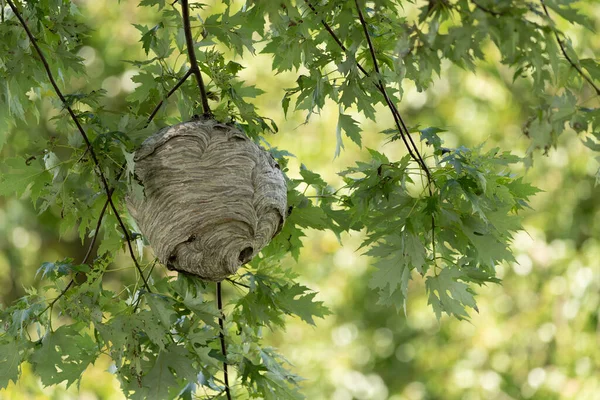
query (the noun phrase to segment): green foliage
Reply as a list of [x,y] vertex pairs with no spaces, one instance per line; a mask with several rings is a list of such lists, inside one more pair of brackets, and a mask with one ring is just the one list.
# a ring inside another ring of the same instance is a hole
[[53,332],[48,332],[43,337],[28,360],[33,364],[35,372],[41,377],[44,385],[50,385],[60,383],[66,380],[68,385],[76,382],[87,367],[98,355],[96,345],[93,339],[89,335],[81,333],[81,328],[74,325],[64,325]]
[[[435,191],[427,192],[411,172],[409,155],[397,162],[392,162],[383,155],[371,149],[371,163],[358,162],[356,166],[342,173],[352,192],[342,200],[352,219],[366,228],[367,237],[362,246],[372,246],[367,254],[378,259],[375,263],[377,269],[369,286],[379,289],[381,304],[404,308],[409,284],[414,269],[422,276],[433,272],[427,279],[430,303],[439,319],[442,311],[460,318],[468,317],[464,307],[477,308],[472,295],[466,296],[464,292],[468,287],[464,284],[457,284],[456,279],[481,285],[487,282],[496,282],[494,266],[503,261],[513,259],[509,247],[513,233],[521,229],[520,219],[516,212],[526,206],[528,198],[539,190],[510,176],[508,165],[520,160],[506,152],[498,155],[498,148],[483,153],[481,147],[473,149],[460,148],[452,150],[442,148],[442,141],[435,133],[438,128],[428,128],[424,137],[434,146],[434,154],[444,154],[431,171]],[[424,179],[419,172],[416,177]],[[452,297],[446,296],[448,290]]]
[[[126,263],[132,271],[150,277],[146,288],[139,279],[116,292],[107,275],[123,262],[120,250],[131,244],[131,255],[142,254],[143,241],[125,217],[124,198],[130,190],[136,192],[132,166],[134,148],[158,128],[203,113],[197,85],[190,74],[180,4],[143,0],[139,5],[151,7],[157,21],[134,25],[140,34],[141,60],[126,61],[139,70],[132,80],[138,85],[124,101],[127,112],[113,110],[105,90],[72,83],[86,80],[86,67],[77,53],[90,32],[80,21],[77,5],[67,0],[14,2],[49,62],[50,72],[64,92],[64,104],[53,90],[40,57],[12,9],[3,9],[0,33],[0,148],[6,156],[0,171],[0,196],[28,198],[41,214],[55,210],[61,217],[60,235],[76,229],[82,241],[92,238],[99,243],[95,256],[78,263],[69,258],[42,264],[37,275],[48,284],[39,295],[34,289],[0,314],[0,388],[18,379],[21,362],[29,362],[44,385],[78,382],[84,370],[103,353],[110,355],[124,394],[132,398],[165,398],[226,395],[223,364],[237,370],[230,390],[239,398],[300,399],[299,378],[288,370],[288,362],[271,347],[263,346],[263,328],[282,329],[289,315],[313,325],[330,312],[286,265],[288,253],[297,260],[308,230],[331,230],[342,241],[344,232],[361,231],[365,235],[361,248],[375,260],[370,286],[378,292],[380,304],[406,310],[410,281],[417,276],[424,280],[429,302],[438,320],[444,314],[468,320],[470,308],[477,311],[474,287],[497,282],[495,265],[513,258],[510,246],[514,233],[522,229],[519,213],[538,190],[514,175],[511,166],[524,160],[498,149],[443,147],[442,128],[432,127],[419,130],[425,151],[391,160],[383,153],[368,149],[369,159],[341,172],[345,186],[335,189],[316,173],[302,167],[295,178],[288,177],[289,218],[279,235],[226,288],[225,326],[221,328],[211,285],[183,275],[173,278],[155,270],[156,261]],[[343,134],[361,148],[361,117],[377,122],[378,108],[388,104],[381,87],[395,105],[402,97],[404,79],[413,82],[419,92],[428,88],[441,73],[444,61],[475,72],[493,43],[503,64],[530,90],[531,111],[523,132],[532,139],[526,162],[530,165],[534,149],[549,150],[563,131],[574,130],[591,150],[600,150],[600,112],[585,105],[585,92],[591,87],[596,93],[600,68],[593,58],[580,59],[547,11],[591,30],[594,25],[569,1],[412,1],[420,14],[415,20],[403,13],[404,1],[380,0],[363,5],[372,52],[352,1],[307,2],[238,2],[224,1],[220,11],[195,5],[192,18],[193,41],[215,119],[236,124],[255,140],[266,144],[286,174],[290,153],[271,148],[263,136],[279,131],[275,121],[261,114],[252,100],[264,92],[238,77],[244,67],[234,56],[259,53],[271,55],[273,72],[297,72],[296,87],[286,88],[281,102],[284,113],[303,111],[307,120],[332,101],[339,105],[335,157],[344,149]],[[51,126],[53,134],[45,136],[30,128],[23,139],[6,133],[35,126],[41,120]],[[381,127],[397,145],[407,138],[395,128]],[[89,149],[69,113],[71,109],[91,142]],[[106,176],[115,209],[106,205],[107,190],[98,175]],[[188,77],[173,94],[169,91]],[[223,334],[227,355],[221,349]]]

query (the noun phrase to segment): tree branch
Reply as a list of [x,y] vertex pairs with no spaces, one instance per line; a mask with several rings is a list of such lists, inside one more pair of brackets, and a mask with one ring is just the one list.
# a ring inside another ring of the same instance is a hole
[[[375,86],[384,97],[384,99],[393,116],[396,125],[402,139],[410,155],[420,166],[425,172],[428,178],[429,183],[433,182],[428,168],[421,156],[410,134],[406,125],[397,108],[387,94],[385,86],[379,76],[378,80],[375,84]],[[320,21],[323,26],[342,50],[346,53],[348,53],[348,49],[343,43],[327,22],[321,17]],[[357,60],[356,62],[357,67],[366,77],[370,77],[371,75]],[[318,16],[318,12],[310,2],[307,2],[308,7]],[[374,53],[368,32],[366,32],[372,54]],[[378,65],[376,59],[374,59],[374,64],[376,67],[376,71],[379,75]],[[359,12],[359,17],[363,15]],[[362,21],[364,22],[364,17]]]
[[398,129],[401,133],[403,130],[410,141],[415,154],[412,153],[411,148],[408,144],[404,138],[404,140],[409,152],[415,161],[421,165],[427,176],[430,184],[432,181],[429,170],[419,152],[417,147],[412,138],[404,121],[395,105],[388,96],[385,85],[382,80],[375,52],[365,20],[359,5],[358,0],[355,0],[355,3],[360,21],[367,41],[369,50],[371,55],[381,92],[392,113]]
[[471,1],[475,6],[477,8],[496,17],[506,15],[506,13],[494,11],[494,10],[488,8],[481,5],[477,2],[475,0],[471,0]]
[[563,43],[556,29],[553,21],[545,4],[544,0],[540,0],[540,3],[547,17],[550,22],[550,26],[553,32],[559,46],[563,55],[573,68],[575,68],[581,77],[585,80],[592,86],[595,91],[597,95],[600,95],[600,88],[595,84],[591,78],[586,75],[583,71],[570,57],[567,53]]
[[177,83],[167,94],[165,98],[160,101],[156,106],[148,118],[147,124],[146,126],[151,122],[162,106],[165,100],[169,98],[188,78],[192,73],[192,69],[189,69],[186,73]]
[[[421,155],[403,119],[395,105],[388,96],[386,88],[381,78],[379,67],[372,42],[367,27],[365,20],[359,5],[358,0],[354,0],[360,21],[366,38],[371,55],[378,81],[375,85],[377,89],[381,92],[393,116],[396,126],[405,145],[409,153],[425,173],[428,181],[428,189],[430,196],[434,195],[432,187],[435,183],[428,168]],[[320,17],[320,22],[338,45],[344,52],[348,53],[348,50],[343,43],[325,20]],[[433,214],[431,216],[432,251],[435,259],[435,218]],[[369,77],[369,72],[356,61],[357,68],[366,76]],[[311,10],[318,16],[318,12],[308,0],[306,3]]]
[[127,228],[117,210],[111,196],[111,191],[109,187],[108,182],[102,170],[99,160],[87,135],[76,115],[65,99],[54,78],[47,61],[34,36],[28,27],[25,21],[19,11],[16,7],[12,0],[7,0],[7,2],[23,27],[43,64],[50,82],[59,98],[68,112],[85,142],[93,161],[110,205],[126,238],[130,254],[147,290],[150,291],[150,288],[141,270],[141,268],[133,251],[131,243],[131,238]]
[[222,294],[221,283],[217,281],[216,286],[217,303],[219,312],[219,324],[220,330],[219,335],[222,354],[225,359],[223,363],[224,375],[225,393],[228,400],[231,400],[231,396],[229,383],[227,361],[227,354],[225,342],[224,331],[224,320],[225,318],[223,310],[222,298]]
[[224,279],[235,285],[249,289],[251,289],[252,288],[248,285],[237,281],[230,278],[228,278]]
[[[97,240],[98,234],[102,224],[104,215],[108,206],[109,202],[108,197],[98,217],[94,235],[89,245],[85,256],[81,264],[85,264],[86,263]],[[165,98],[158,103],[152,112],[149,116],[147,120],[146,127],[150,124],[158,112],[165,100],[166,100],[175,93],[175,92],[187,79],[191,74],[191,70],[188,70],[186,73],[177,83],[167,94]],[[117,182],[125,169],[126,165],[122,165],[119,173],[116,178]],[[114,193],[115,188],[111,188],[110,192],[109,197]]]
[[75,283],[75,279],[71,279],[71,280],[68,284],[59,294],[59,295],[50,302],[47,307],[45,307],[42,311],[37,314],[35,318],[39,320],[39,319],[47,310],[52,308],[57,301],[62,297],[63,297],[70,287]]
[[[419,163],[426,174],[428,182],[427,188],[428,186],[429,195],[433,197],[433,191],[432,186],[434,182],[429,170],[407,128],[405,123],[395,105],[390,99],[388,95],[384,84],[382,80],[374,48],[368,30],[367,25],[360,7],[358,0],[355,0],[356,9],[367,41],[377,77],[383,95],[394,117],[398,130],[402,132],[401,126],[403,128],[413,147],[417,157],[410,151],[410,148],[406,142],[406,139],[403,138],[411,156]],[[433,212],[431,215],[431,238],[433,257],[434,261],[436,256],[435,235],[435,218]]]
[[[114,192],[115,188],[111,188],[107,198],[99,215],[92,240],[88,246],[88,248],[84,257],[80,264],[85,264],[88,260],[90,255],[97,240],[98,235],[103,222],[103,218],[109,204],[109,200]],[[178,82],[167,94],[166,98],[159,102],[148,118],[146,126],[153,120],[164,101],[170,97],[187,79],[192,74],[190,69],[186,73]],[[37,320],[46,311],[54,306],[54,305],[60,298],[64,296],[70,287],[76,282],[73,278],[69,283],[56,298],[52,300],[46,308],[36,316]],[[116,179],[118,181],[125,169],[126,165],[122,165],[119,173]],[[148,275],[148,276],[152,273],[152,268]]]
[[[337,35],[330,26],[323,18],[319,18],[321,23],[326,30],[331,36],[341,49],[346,53],[348,53],[348,49],[346,47]],[[370,75],[368,71],[357,62],[356,63],[358,69],[366,76]],[[308,7],[313,11],[315,15],[319,16],[318,12],[313,5],[309,2],[307,2]]]
[[206,91],[196,57],[195,52],[195,48],[192,35],[190,21],[188,0],[181,0],[182,14],[185,35],[189,61],[191,66],[190,69],[195,76],[200,91],[203,113],[206,118],[212,118],[212,113],[208,103],[208,99]]

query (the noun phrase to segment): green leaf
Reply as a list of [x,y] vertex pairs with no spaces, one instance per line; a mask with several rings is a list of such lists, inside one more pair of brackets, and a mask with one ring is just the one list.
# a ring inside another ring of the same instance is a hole
[[536,187],[535,187],[528,183],[523,182],[523,178],[521,177],[506,183],[506,187],[510,190],[514,197],[522,199],[527,199],[532,196],[543,191]]
[[438,320],[441,318],[441,313],[444,312],[449,315],[453,315],[459,319],[468,319],[469,315],[466,311],[466,306],[476,310],[478,309],[472,291],[467,284],[458,281],[458,279],[463,279],[460,271],[455,268],[448,267],[443,269],[437,276],[431,276],[426,279],[426,288],[429,294],[428,304],[431,305]]
[[85,371],[89,364],[93,362],[99,354],[99,352],[93,339],[88,335],[80,332],[82,326],[76,325],[63,325],[55,331],[47,333],[42,339],[41,348],[36,349],[29,359],[33,364],[35,372],[40,376],[44,385],[52,385],[67,381],[67,387],[81,378],[81,374]]
[[446,132],[446,130],[435,127],[430,127],[419,131],[421,134],[421,140],[425,140],[427,144],[433,146],[436,150],[440,149],[441,145],[443,143],[441,139],[438,135],[438,133]]
[[41,266],[36,273],[36,275],[41,274],[42,279],[47,277],[53,280],[55,280],[68,274],[72,272],[82,272],[84,273],[89,272],[90,268],[86,265],[73,265],[73,259],[67,258],[65,259],[54,263],[48,262],[44,262]]
[[561,2],[547,1],[546,5],[567,21],[572,23],[576,23],[581,25],[593,32],[595,31],[594,21],[585,15],[581,14],[577,9],[571,7],[568,3],[571,3],[571,1],[566,2],[562,2],[563,4],[556,4]]
[[0,175],[0,195],[6,196],[14,194],[19,197],[24,194],[28,187],[35,187],[36,189],[32,196],[37,195],[44,190],[44,183],[49,182],[52,177],[49,172],[44,169],[38,160],[32,160],[28,161],[20,158],[8,158],[3,162],[4,166],[7,170]]
[[[289,107],[291,99],[291,98],[286,94],[282,100],[282,108],[284,112],[284,116],[288,117],[287,116],[287,114]],[[1,146],[0,148],[1,150]]]
[[314,326],[315,324],[313,317],[323,318],[330,313],[321,301],[313,301],[317,293],[312,292],[306,287],[299,284],[295,284],[291,286],[283,286],[278,294],[279,300],[278,298],[279,305],[284,312],[298,316],[304,321]]
[[384,242],[379,242],[365,254],[378,258],[374,264],[377,269],[374,273],[369,284],[370,287],[379,289],[381,304],[395,304],[398,312],[402,307],[406,312],[406,301],[408,294],[408,284],[411,278],[411,271],[416,268],[422,275],[426,269],[422,268],[426,265],[426,250],[418,236],[405,231],[402,235],[387,236]]
[[350,116],[345,114],[340,113],[338,123],[339,129],[343,130],[346,135],[355,143],[361,148],[361,142],[360,127],[357,121]]
[[[157,31],[165,26],[161,23],[160,23],[151,28],[144,26],[133,24],[142,34],[141,40],[140,40],[143,44],[143,48],[147,56],[151,47],[157,44]],[[145,5],[142,3],[147,2],[145,3],[153,2],[150,5],[156,4],[158,2],[151,0],[145,0],[139,5]],[[159,9],[160,8],[164,7],[164,0],[162,0],[162,5],[159,5]]]
[[15,342],[9,341],[11,342],[0,344],[0,389],[6,388],[10,380],[16,383],[19,376],[19,367],[22,361],[22,352],[19,347]]
[[[102,255],[109,254],[113,256],[122,248],[123,242],[123,236],[120,232],[120,227],[115,223],[110,224],[108,220],[104,224],[104,234],[101,241],[97,251],[97,255]],[[108,216],[104,218],[108,218]]]
[[151,7],[155,5],[159,5],[158,6],[159,11],[160,9],[164,8],[166,0],[143,0],[140,2],[140,6],[146,6]]
[[152,367],[142,379],[141,385],[148,389],[147,398],[160,399],[171,398],[170,393],[175,388],[178,393],[186,382],[196,382],[197,378],[197,372],[195,368],[190,354],[183,346],[170,345],[164,350],[160,351]]
[[173,324],[176,318],[176,314],[174,310],[174,301],[168,297],[163,295],[151,293],[146,293],[146,300],[156,318],[160,321],[164,328],[169,330]]
[[301,165],[300,172],[300,174],[306,184],[315,186],[316,187],[326,187],[327,183],[322,179],[320,175],[307,169],[304,165]]

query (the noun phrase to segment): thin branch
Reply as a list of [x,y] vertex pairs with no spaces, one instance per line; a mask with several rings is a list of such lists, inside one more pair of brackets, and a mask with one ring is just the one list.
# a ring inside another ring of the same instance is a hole
[[[224,376],[225,391],[227,399],[231,400],[231,396],[229,383],[227,361],[227,354],[225,342],[224,331],[224,322],[225,316],[223,310],[222,297],[222,293],[221,282],[216,283],[217,304],[219,312],[219,324],[220,330],[219,335],[222,354],[224,358],[223,364]],[[187,0],[182,0],[182,2],[185,1]]]
[[[428,178],[428,182],[432,182],[428,167],[427,166],[421,156],[414,142],[406,125],[397,108],[387,94],[387,91],[380,77],[375,84],[375,86],[383,96],[392,114],[401,138],[403,141],[410,155],[421,167],[425,172]],[[327,22],[321,17],[320,21],[323,26],[342,50],[346,53],[348,53],[348,49],[343,43]],[[359,63],[355,59],[357,67],[366,77],[370,77],[370,73]],[[311,3],[307,2],[308,7],[318,16],[319,13]]]
[[131,243],[131,238],[127,228],[117,210],[111,196],[111,192],[106,178],[102,170],[99,160],[87,135],[76,115],[65,99],[54,78],[47,61],[34,36],[28,27],[25,21],[16,7],[12,0],[7,0],[7,2],[21,23],[45,68],[48,78],[56,93],[71,117],[85,142],[93,161],[105,192],[107,195],[109,203],[127,240],[130,255],[133,260],[136,267],[140,273],[142,279],[147,290],[150,291],[148,283],[142,273],[140,266],[134,253]]
[[[393,114],[399,131],[402,132],[398,123],[399,120],[415,151],[419,159],[421,167],[424,169],[428,179],[428,189],[430,196],[433,196],[433,191],[431,186],[433,182],[432,177],[428,168],[417,148],[399,112],[395,106],[390,100],[385,89],[384,84],[379,75],[379,82],[385,99]],[[355,0],[355,3],[361,24],[363,28],[366,37],[376,73],[379,74],[379,69],[373,45],[368,32],[367,26],[359,5],[358,0]],[[435,235],[435,218],[433,212],[431,215],[431,239],[433,256],[435,257],[436,252]],[[406,143],[404,138],[405,145],[410,149]],[[411,154],[414,160],[414,155]]]
[[496,17],[506,15],[506,13],[500,12],[495,11],[481,5],[477,2],[475,0],[471,0],[471,1],[475,6],[477,8]]
[[[107,209],[109,202],[108,197],[103,207],[99,215],[93,237],[88,247],[88,249],[83,260],[80,264],[84,264],[87,262],[93,248],[97,240],[98,235],[103,221],[103,217]],[[123,165],[116,179],[118,180],[124,171],[125,165]],[[111,188],[108,195],[109,199],[114,192],[115,188]]]
[[[97,239],[98,235],[103,219],[106,210],[109,203],[108,198],[104,205],[98,218],[95,231],[92,240],[89,245],[86,253],[83,259],[79,264],[86,264]],[[39,318],[45,312],[49,309],[51,309],[58,300],[65,295],[69,288],[75,283],[75,279],[72,278],[68,284],[61,292],[58,296],[49,303],[47,307],[38,314],[36,318]],[[114,191],[114,188],[110,190],[109,196],[111,196]],[[124,165],[119,173],[119,177],[124,170]]]
[[250,286],[232,279],[230,278],[228,278],[224,279],[235,285],[249,289],[251,289],[251,287]]
[[[85,255],[84,259],[81,264],[85,264],[91,254],[91,252],[96,242],[98,235],[100,229],[103,221],[103,217],[106,211],[107,207],[109,203],[108,199],[107,199],[102,209],[97,221],[96,228],[95,227],[94,235],[88,247],[88,249]],[[112,188],[109,193],[109,196],[112,196],[113,192],[114,192],[114,188]]]
[[177,83],[167,94],[165,98],[160,101],[156,106],[148,118],[147,123],[148,124],[151,122],[162,106],[165,100],[169,98],[187,79],[192,73],[192,69],[189,69],[186,73]]
[[[100,229],[103,222],[103,218],[106,211],[115,188],[111,188],[108,193],[107,198],[98,217],[97,223],[95,229],[94,234],[83,259],[79,264],[85,264],[88,260],[95,244],[97,240]],[[172,96],[193,72],[189,69],[186,73],[168,93],[164,99],[159,102],[148,118],[146,126],[148,126],[157,114],[165,100]],[[37,315],[38,318],[49,309],[51,309],[58,300],[63,297],[75,282],[73,278],[71,280],[58,296],[50,302],[48,306]],[[122,165],[116,179],[119,180],[120,177],[125,169],[125,165]],[[46,61],[42,54],[38,50],[38,54],[44,63]],[[52,82],[53,80],[52,75],[47,68],[46,70]],[[143,273],[140,271],[143,280],[145,281]],[[59,94],[60,92],[55,85],[55,89]],[[154,264],[153,265],[148,276],[151,274]],[[26,29],[26,24],[22,26]],[[86,152],[92,147],[88,147]],[[14,13],[19,17],[16,12]],[[21,22],[23,20],[19,18]]]
[[[358,0],[354,0],[361,24],[363,28],[368,44],[375,70],[378,75],[378,81],[375,85],[377,89],[381,92],[393,116],[396,125],[402,139],[410,155],[421,167],[426,174],[428,182],[428,190],[431,197],[433,194],[432,184],[435,184],[429,170],[420,153],[403,119],[395,105],[388,96],[387,91],[380,75],[380,71],[372,42],[367,27],[366,22],[359,6]],[[323,26],[342,50],[347,53],[348,50],[326,21],[321,17],[320,21]],[[432,213],[431,218],[432,249],[435,258],[435,218]],[[356,60],[357,68],[366,76],[371,76]],[[313,12],[318,15],[317,9],[308,1],[306,3]]]
[[359,5],[358,0],[355,0],[355,3],[360,21],[366,38],[374,66],[381,92],[389,108],[392,113],[398,129],[401,133],[404,132],[411,142],[410,146],[403,136],[403,139],[411,156],[416,162],[420,164],[427,176],[429,184],[432,180],[429,170],[427,166],[419,152],[417,147],[404,121],[396,107],[389,97],[385,85],[382,81],[380,71],[375,52],[370,36],[365,19]]
[[[343,43],[327,22],[322,18],[320,18],[320,21],[323,26],[342,50],[346,53],[348,53],[348,49]],[[357,66],[360,71],[367,77],[370,75],[368,71],[357,62]],[[308,7],[315,13],[315,15],[319,16],[318,12],[313,5],[309,2],[307,2]]]
[[49,303],[47,307],[46,307],[40,312],[36,315],[36,319],[39,319],[47,310],[52,308],[57,301],[62,297],[63,297],[70,287],[75,283],[74,279],[71,279],[71,280],[66,287],[62,290],[58,296]]
[[[147,127],[157,114],[165,100],[166,100],[175,93],[175,92],[187,79],[191,74],[191,70],[188,70],[186,73],[177,83],[167,94],[165,98],[160,101],[149,116],[146,125]],[[97,235],[100,229],[103,219],[106,210],[109,203],[108,197],[99,215],[95,231],[95,234],[89,246],[85,257],[81,264],[85,264],[97,239]],[[122,165],[119,173],[116,179],[118,181],[122,174],[124,170],[126,165]],[[114,187],[110,191],[109,198],[114,191]]]
[[190,65],[191,65],[190,69],[195,76],[200,90],[203,113],[207,119],[213,116],[208,103],[208,99],[206,91],[196,57],[195,52],[195,48],[192,35],[190,23],[189,8],[188,0],[181,0],[182,14],[186,43]]
[[595,84],[591,78],[586,75],[583,71],[570,57],[567,52],[561,39],[560,38],[553,21],[545,4],[544,0],[540,0],[540,3],[550,23],[550,26],[558,43],[560,48],[563,55],[567,60],[573,68],[575,68],[582,78],[583,78],[592,86],[595,91],[597,95],[600,95],[600,88]]
[[[411,156],[420,164],[427,176],[428,182],[428,187],[429,195],[433,197],[433,191],[432,186],[434,182],[429,170],[409,132],[399,112],[394,104],[390,100],[380,74],[380,70],[378,64],[374,48],[368,30],[367,25],[360,7],[358,0],[355,0],[356,9],[368,44],[375,70],[378,76],[379,85],[381,86],[382,93],[393,115],[399,131],[402,132],[399,122],[400,122],[413,147],[418,159],[418,161],[411,152]],[[436,253],[435,236],[435,218],[433,212],[431,215],[431,238],[433,257],[435,258]],[[407,146],[410,153],[410,147]]]
[[[103,217],[106,211],[109,204],[108,197],[99,215],[94,233],[92,240],[89,245],[85,256],[83,260],[80,264],[84,264],[86,263],[97,240],[98,235],[103,221]],[[175,93],[175,92],[187,79],[191,74],[191,70],[188,70],[186,73],[168,93],[164,99],[160,101],[149,116],[147,120],[146,127],[150,124],[158,112],[165,100],[166,100]],[[116,178],[117,182],[121,176],[125,169],[126,165],[122,165],[119,173]],[[114,193],[115,188],[111,188],[110,191],[109,198]],[[149,276],[152,271],[152,269],[148,275]]]

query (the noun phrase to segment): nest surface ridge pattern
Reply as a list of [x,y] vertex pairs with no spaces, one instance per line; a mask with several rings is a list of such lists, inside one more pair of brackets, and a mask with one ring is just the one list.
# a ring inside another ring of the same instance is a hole
[[234,127],[211,120],[187,122],[165,128],[146,140],[135,154],[135,176],[144,188],[144,198],[130,196],[128,200],[129,210],[160,261],[169,268],[199,276],[204,279],[218,281],[236,272],[239,267],[253,258],[280,230],[285,220],[287,205],[285,178],[271,154],[255,144],[243,133]]

